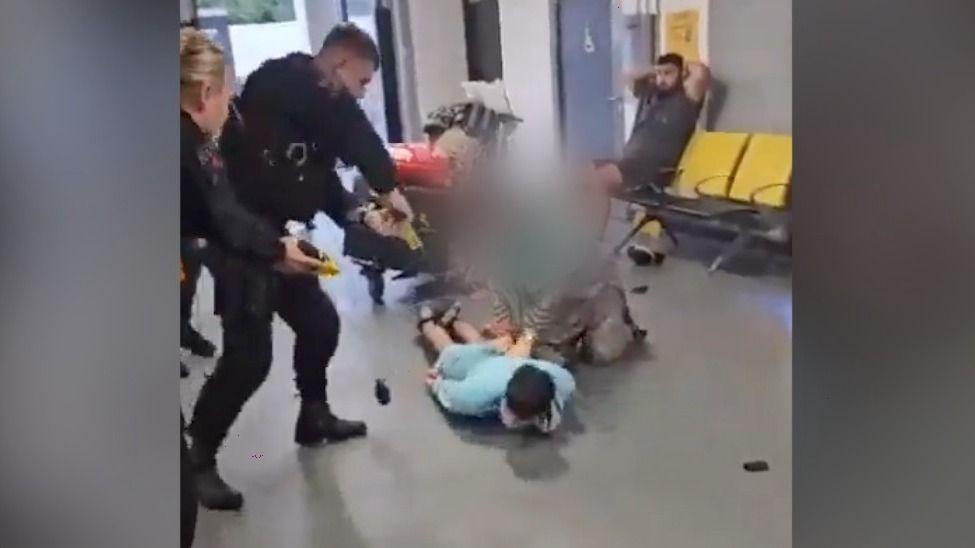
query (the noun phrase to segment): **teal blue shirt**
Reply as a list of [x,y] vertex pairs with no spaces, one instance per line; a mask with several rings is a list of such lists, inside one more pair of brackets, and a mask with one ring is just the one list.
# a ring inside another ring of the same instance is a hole
[[435,366],[439,370],[441,377],[432,387],[433,395],[447,411],[463,415],[481,417],[498,415],[501,410],[508,383],[518,368],[524,365],[537,367],[551,376],[555,387],[555,402],[557,410],[563,409],[575,389],[575,380],[568,371],[555,363],[533,359],[508,357],[486,344],[459,344],[444,348]]

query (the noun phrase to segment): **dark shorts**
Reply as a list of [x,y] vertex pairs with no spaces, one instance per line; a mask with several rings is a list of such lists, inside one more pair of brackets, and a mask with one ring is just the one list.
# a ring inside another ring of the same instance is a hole
[[669,178],[666,174],[668,169],[655,162],[629,158],[595,160],[593,164],[598,168],[608,164],[615,164],[622,174],[622,186],[624,190],[632,190],[645,186],[651,182],[659,186],[666,186],[669,182]]

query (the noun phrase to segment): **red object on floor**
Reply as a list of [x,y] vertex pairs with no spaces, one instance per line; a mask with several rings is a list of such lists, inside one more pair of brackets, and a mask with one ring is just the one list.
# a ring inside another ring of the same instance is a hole
[[450,186],[450,180],[449,173],[450,169],[449,160],[444,156],[434,153],[431,147],[424,143],[397,143],[389,145],[390,154],[395,164],[397,180],[399,184],[407,186],[417,186],[433,188],[445,188]]

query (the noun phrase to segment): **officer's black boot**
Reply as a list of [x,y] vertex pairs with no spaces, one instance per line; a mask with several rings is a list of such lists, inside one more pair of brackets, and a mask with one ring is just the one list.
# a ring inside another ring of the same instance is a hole
[[190,450],[190,455],[193,462],[195,474],[195,485],[198,501],[206,508],[216,510],[239,510],[243,503],[243,498],[241,493],[225,483],[218,473],[216,465],[216,450],[194,440]]
[[330,410],[329,404],[325,401],[311,401],[303,400],[295,428],[295,440],[299,445],[308,446],[317,445],[325,440],[334,441],[342,441],[350,438],[366,436],[367,430],[365,423],[358,421],[348,421],[334,416]]
[[185,325],[181,331],[181,339],[180,343],[182,348],[189,350],[192,354],[206,358],[213,357],[216,351],[216,346],[191,326]]
[[186,378],[188,377],[190,373],[188,367],[182,362],[180,362],[180,378]]

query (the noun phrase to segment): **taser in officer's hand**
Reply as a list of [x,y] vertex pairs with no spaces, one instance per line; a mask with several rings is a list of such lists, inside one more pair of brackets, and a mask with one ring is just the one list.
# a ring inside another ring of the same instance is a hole
[[337,276],[340,272],[337,262],[329,256],[325,255],[325,258],[322,262],[322,267],[319,268],[318,273],[320,276],[327,277],[332,277]]
[[423,244],[412,225],[408,222],[403,222],[400,237],[404,240],[411,251],[415,251],[423,247]]
[[333,277],[341,273],[335,260],[306,240],[298,240],[298,248],[306,255],[318,259],[323,265],[317,270],[317,274],[324,277]]

